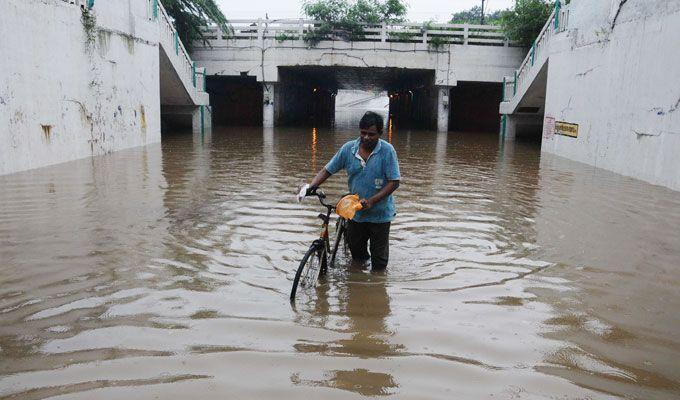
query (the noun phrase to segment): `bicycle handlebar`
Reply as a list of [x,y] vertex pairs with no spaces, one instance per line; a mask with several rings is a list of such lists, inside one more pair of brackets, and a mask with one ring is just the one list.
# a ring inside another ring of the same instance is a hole
[[325,203],[324,201],[323,201],[326,197],[325,193],[319,188],[317,187],[315,188],[311,188],[307,189],[307,191],[306,195],[309,196],[314,196],[318,197],[319,200],[322,205],[330,209],[331,210],[335,208],[335,205]]

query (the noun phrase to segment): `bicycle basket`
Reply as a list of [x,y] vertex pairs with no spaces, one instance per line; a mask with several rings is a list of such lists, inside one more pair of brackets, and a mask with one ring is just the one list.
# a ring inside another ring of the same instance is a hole
[[359,196],[356,194],[347,195],[340,199],[336,206],[336,213],[342,217],[346,219],[351,220],[354,216],[357,211],[362,209],[362,205],[359,201]]

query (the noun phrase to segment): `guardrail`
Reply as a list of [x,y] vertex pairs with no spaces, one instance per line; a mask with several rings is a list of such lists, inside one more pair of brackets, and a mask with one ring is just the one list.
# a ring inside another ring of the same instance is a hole
[[214,26],[207,27],[204,31],[205,38],[210,40],[212,46],[229,41],[238,40],[257,40],[274,39],[280,42],[291,40],[303,40],[312,36],[319,40],[337,40],[357,42],[383,42],[422,43],[438,47],[443,44],[509,46],[513,45],[505,36],[500,27],[491,25],[455,24],[421,24],[415,23],[393,24],[382,23],[361,25],[358,31],[353,33],[347,30],[335,29],[324,33],[319,29],[324,22],[311,20],[295,19],[262,20],[242,19],[238,20],[229,20],[234,32],[228,33],[222,32],[218,27]]
[[535,64],[542,65],[542,61],[547,57],[548,44],[551,38],[556,34],[565,31],[568,25],[569,13],[569,6],[562,6],[560,0],[557,0],[553,11],[548,20],[532,45],[528,53],[512,77],[504,77],[503,86],[503,101],[508,101],[512,100],[524,83]]

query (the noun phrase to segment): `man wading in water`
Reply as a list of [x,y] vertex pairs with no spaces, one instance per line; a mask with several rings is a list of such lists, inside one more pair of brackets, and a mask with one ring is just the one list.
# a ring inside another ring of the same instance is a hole
[[[396,214],[395,203],[392,193],[399,187],[400,177],[399,167],[396,153],[392,145],[380,138],[383,130],[383,118],[374,112],[367,111],[359,122],[360,137],[344,144],[325,167],[319,171],[310,184],[310,189],[316,189],[332,175],[343,169],[347,171],[349,192],[353,194],[358,194],[362,208],[348,224],[347,238],[351,254],[354,262],[364,264],[370,257],[372,270],[383,270],[387,267],[389,255],[389,232],[391,222]],[[370,242],[370,255],[367,248],[367,242]]]

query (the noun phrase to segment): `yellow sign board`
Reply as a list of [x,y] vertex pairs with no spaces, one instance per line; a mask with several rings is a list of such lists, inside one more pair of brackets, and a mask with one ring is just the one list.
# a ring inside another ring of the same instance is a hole
[[578,124],[576,124],[560,121],[555,121],[555,134],[557,134],[576,138],[578,135]]

